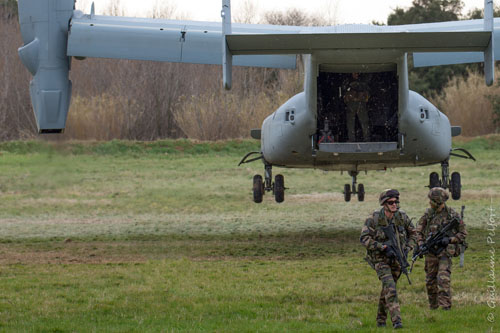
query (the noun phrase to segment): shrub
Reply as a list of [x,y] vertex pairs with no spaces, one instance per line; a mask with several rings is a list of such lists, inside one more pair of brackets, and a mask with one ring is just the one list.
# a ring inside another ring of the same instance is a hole
[[[500,108],[500,85],[497,84],[491,87],[487,87],[484,82],[484,75],[474,72],[470,72],[467,79],[461,77],[457,77],[453,79],[446,85],[441,94],[434,98],[430,101],[448,116],[452,125],[457,125],[462,126],[462,135],[467,136],[477,136],[498,132],[498,116],[500,111],[496,112],[496,119],[494,110]],[[497,70],[496,77],[500,74]]]

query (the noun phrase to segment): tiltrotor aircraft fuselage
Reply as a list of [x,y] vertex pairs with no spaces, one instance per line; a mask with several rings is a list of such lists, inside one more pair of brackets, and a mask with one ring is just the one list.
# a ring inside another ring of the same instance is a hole
[[278,203],[283,201],[285,188],[283,175],[272,176],[272,167],[311,168],[349,172],[353,183],[344,185],[344,197],[348,202],[355,193],[361,202],[365,193],[363,184],[356,184],[357,175],[362,171],[441,164],[441,178],[435,171],[429,175],[429,185],[450,188],[453,199],[459,199],[461,192],[460,173],[449,174],[449,160],[452,155],[474,159],[463,149],[452,149],[451,138],[461,133],[460,127],[450,125],[449,119],[427,100],[408,88],[408,57],[412,54],[415,67],[476,62],[484,62],[486,85],[494,82],[493,72],[498,34],[495,28],[500,21],[493,18],[493,0],[485,0],[485,20],[477,20],[396,26],[345,25],[327,27],[308,27],[231,24],[230,0],[222,0],[222,23],[98,16],[92,7],[90,15],[75,10],[74,0],[18,0],[19,16],[24,46],[19,49],[20,58],[34,77],[30,85],[30,92],[39,133],[58,133],[64,130],[70,103],[72,86],[69,76],[71,59],[93,57],[212,64],[222,64],[225,89],[231,88],[232,65],[280,68],[294,68],[299,54],[305,65],[304,91],[294,96],[263,121],[262,129],[252,131],[252,136],[261,140],[261,150],[246,155],[240,164],[260,160],[264,162],[265,174],[254,176],[253,190],[254,202],[261,202],[265,191],[272,191]]

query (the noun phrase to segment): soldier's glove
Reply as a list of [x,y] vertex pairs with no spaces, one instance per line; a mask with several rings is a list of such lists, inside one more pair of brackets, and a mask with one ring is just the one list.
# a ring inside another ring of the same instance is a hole
[[[421,245],[417,245],[414,250],[413,253],[413,257],[416,253],[420,252]],[[420,253],[419,258],[423,258],[423,254],[421,254]]]
[[446,246],[449,244],[450,244],[450,238],[448,237],[444,237],[441,241],[441,245]]
[[408,256],[408,255],[412,249],[410,246],[407,246],[405,249],[404,253],[404,257],[407,258]]
[[385,250],[385,254],[387,258],[395,258],[396,256],[395,252],[393,251],[391,247],[386,247]]

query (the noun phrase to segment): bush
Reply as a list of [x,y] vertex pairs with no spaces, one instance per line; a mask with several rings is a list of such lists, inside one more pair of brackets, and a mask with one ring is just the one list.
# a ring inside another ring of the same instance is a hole
[[66,130],[64,136],[65,139],[81,140],[110,140],[118,138],[125,138],[128,130],[134,122],[136,116],[127,112],[121,105],[127,101],[120,100],[120,97],[115,97],[108,94],[102,94],[102,95],[85,98],[79,96],[75,96],[72,101],[71,110],[68,115]]
[[[452,125],[457,125],[462,126],[462,135],[467,136],[476,136],[489,134],[498,132],[498,121],[499,111],[495,114],[494,110],[499,108],[500,84],[491,87],[487,87],[484,82],[484,75],[474,72],[470,72],[467,78],[457,77],[449,81],[440,95],[431,99],[432,103],[448,116]],[[496,73],[497,77],[500,73],[498,70]]]

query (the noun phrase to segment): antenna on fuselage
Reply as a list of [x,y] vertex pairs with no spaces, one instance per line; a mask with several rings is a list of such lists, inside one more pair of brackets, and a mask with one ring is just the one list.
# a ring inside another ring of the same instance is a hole
[[226,40],[226,36],[232,34],[231,17],[231,7],[230,0],[222,0],[222,8],[221,12],[222,22],[222,49],[223,57],[222,61],[223,71],[223,85],[226,90],[230,90],[232,85],[232,55]]

